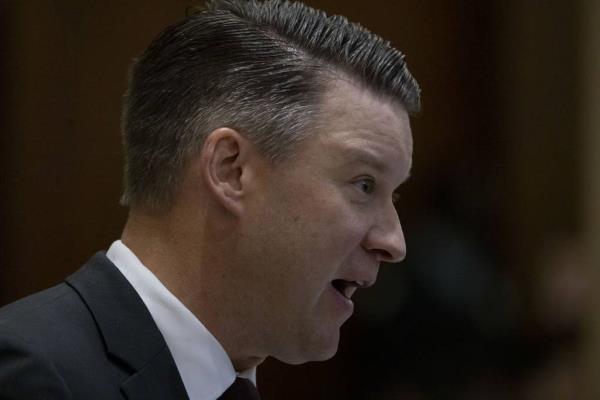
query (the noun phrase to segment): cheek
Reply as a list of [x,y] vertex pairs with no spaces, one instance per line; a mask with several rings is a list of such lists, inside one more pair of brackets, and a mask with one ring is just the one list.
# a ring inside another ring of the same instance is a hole
[[297,186],[291,191],[283,191],[269,197],[269,204],[263,204],[260,210],[260,217],[252,224],[257,236],[254,242],[254,250],[261,259],[269,273],[281,280],[300,283],[305,286],[322,285],[323,277],[328,277],[336,272],[360,245],[366,233],[367,222],[359,207],[349,202],[339,188],[314,185]]
[[332,210],[331,213],[324,215],[320,219],[309,222],[307,235],[310,239],[311,245],[314,250],[314,255],[323,259],[323,261],[340,261],[352,251],[359,246],[363,235],[360,222],[352,220],[350,215],[335,214],[337,210]]
[[308,210],[304,209],[301,213],[294,214],[288,244],[294,257],[304,268],[304,272],[319,275],[330,275],[340,268],[349,256],[360,246],[366,230],[364,221],[352,211],[349,206],[339,202],[332,204],[322,202],[318,207]]

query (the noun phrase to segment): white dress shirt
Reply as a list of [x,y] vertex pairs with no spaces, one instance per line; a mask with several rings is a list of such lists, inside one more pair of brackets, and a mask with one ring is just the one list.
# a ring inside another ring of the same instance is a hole
[[191,400],[215,400],[233,383],[237,375],[249,379],[256,385],[256,367],[237,374],[226,352],[217,340],[207,329],[159,280],[149,269],[145,267],[133,252],[118,239],[110,247],[106,254],[108,258],[120,271],[134,288],[148,309],[169,348],[179,372],[188,395]]

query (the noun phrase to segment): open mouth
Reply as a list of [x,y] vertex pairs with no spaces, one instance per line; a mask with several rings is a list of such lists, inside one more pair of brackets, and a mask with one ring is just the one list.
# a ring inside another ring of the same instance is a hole
[[332,286],[344,297],[349,300],[356,290],[358,288],[362,286],[359,282],[353,281],[349,281],[341,279],[337,279],[332,281]]

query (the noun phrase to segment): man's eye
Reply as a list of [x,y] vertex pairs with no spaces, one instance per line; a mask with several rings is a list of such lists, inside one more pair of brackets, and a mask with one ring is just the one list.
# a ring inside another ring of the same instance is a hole
[[356,182],[356,184],[362,192],[366,193],[367,194],[372,194],[374,191],[376,186],[375,181],[371,178],[365,178]]

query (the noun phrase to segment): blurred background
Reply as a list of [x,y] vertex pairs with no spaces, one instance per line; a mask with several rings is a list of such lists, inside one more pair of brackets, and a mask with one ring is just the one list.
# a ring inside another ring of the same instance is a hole
[[[364,24],[405,52],[411,70],[423,88],[423,110],[413,121],[415,147],[413,175],[404,188],[399,210],[409,246],[406,262],[382,267],[376,288],[356,295],[356,315],[343,327],[341,351],[331,361],[291,367],[270,359],[259,369],[258,380],[264,399],[396,399],[400,400],[457,399],[600,399],[600,280],[600,150],[600,0],[546,1],[499,0],[481,1],[306,0],[308,4]],[[119,206],[122,164],[119,127],[121,97],[126,87],[128,64],[164,26],[181,18],[192,1],[126,0],[0,0],[0,305],[61,281],[98,250],[105,249],[120,235],[127,211]]]

